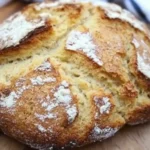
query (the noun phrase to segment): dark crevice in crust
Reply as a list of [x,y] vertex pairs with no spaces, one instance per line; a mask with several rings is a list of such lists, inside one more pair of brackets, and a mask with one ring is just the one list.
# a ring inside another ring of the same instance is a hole
[[29,43],[30,43],[30,40],[31,42],[33,38],[35,38],[40,34],[47,31],[51,30],[52,28],[50,25],[46,24],[46,25],[35,29],[35,30],[29,33],[28,34],[28,35],[23,38],[19,43],[18,45],[9,47],[7,48],[3,48],[5,49],[0,50],[0,55],[2,55],[6,53],[8,53],[12,51],[18,51],[16,50],[23,46]]

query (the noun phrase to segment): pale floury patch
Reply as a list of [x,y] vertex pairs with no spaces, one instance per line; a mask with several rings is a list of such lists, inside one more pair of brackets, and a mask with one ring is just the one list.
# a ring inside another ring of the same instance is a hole
[[74,104],[72,104],[73,99],[71,93],[71,91],[70,91],[68,82],[64,80],[65,81],[62,81],[60,85],[53,90],[52,89],[53,94],[53,98],[52,98],[48,95],[45,100],[43,100],[42,104],[41,102],[41,106],[45,109],[45,113],[43,114],[41,114],[35,113],[35,117],[42,121],[43,122],[47,119],[56,119],[58,118],[58,114],[57,113],[53,113],[53,110],[57,107],[64,107],[66,113],[68,118],[68,122],[71,123],[75,120],[76,117],[78,112],[77,110],[77,106]]
[[14,106],[16,102],[16,99],[20,98],[19,97],[13,90],[9,95],[5,97],[1,97],[0,100],[0,106],[9,108]]
[[97,125],[96,124],[90,136],[90,139],[96,142],[96,141],[100,141],[108,138],[114,135],[119,129],[117,128],[113,128],[108,126],[104,128],[101,128]]
[[4,49],[9,47],[18,45],[22,39],[26,38],[26,37],[28,34],[36,29],[45,25],[45,19],[34,19],[31,21],[27,20],[25,16],[20,12],[18,12],[9,18],[2,24],[0,26],[0,50]]
[[89,58],[91,59],[100,66],[104,65],[103,64],[103,63],[97,55],[97,47],[93,41],[92,36],[89,32],[82,32],[74,30],[70,32],[67,39],[66,44],[66,49],[69,50],[73,51],[77,51],[81,52]]
[[48,61],[44,61],[46,62],[43,62],[40,66],[35,69],[35,70],[40,71],[49,71],[47,72],[51,71],[51,65]]
[[43,77],[38,76],[30,79],[32,84],[35,85],[44,85],[46,83],[55,82],[56,80],[56,78],[51,77],[47,77],[43,78]]
[[144,74],[147,78],[150,78],[150,49],[148,45],[142,40],[137,37],[134,37],[132,41],[132,42],[134,45],[137,51],[137,64],[138,70]]
[[99,112],[96,113],[95,116],[96,119],[99,118],[99,115],[108,114],[110,113],[111,106],[110,99],[107,97],[99,97],[95,96],[94,99],[95,104],[97,107],[99,111]]

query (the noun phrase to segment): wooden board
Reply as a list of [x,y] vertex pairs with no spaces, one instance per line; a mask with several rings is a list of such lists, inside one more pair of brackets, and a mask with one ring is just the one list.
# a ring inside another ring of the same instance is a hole
[[[94,143],[96,144],[89,145],[83,148],[73,149],[76,150],[150,150],[150,123],[146,124],[132,127],[125,127],[118,132],[115,136],[109,139],[102,142]],[[0,134],[0,150],[31,150],[31,149],[20,143],[12,139],[5,136],[1,133]],[[9,5],[3,8],[0,8],[0,22],[6,18],[11,14],[16,11],[22,8],[23,6],[23,4],[19,2],[14,2]]]

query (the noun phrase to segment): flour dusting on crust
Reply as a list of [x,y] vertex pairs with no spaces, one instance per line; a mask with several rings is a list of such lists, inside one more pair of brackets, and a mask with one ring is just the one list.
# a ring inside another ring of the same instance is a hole
[[67,39],[66,44],[66,48],[67,50],[76,51],[82,52],[84,54],[89,58],[91,59],[100,66],[104,65],[103,64],[103,63],[97,55],[97,47],[94,43],[91,35],[89,32],[82,32],[73,30],[73,31],[70,32]]
[[17,92],[12,91],[9,95],[5,97],[5,96],[0,97],[0,106],[9,108],[14,106],[15,102],[16,104],[16,99],[18,99],[19,98],[17,94],[15,93]]
[[24,15],[20,12],[19,12],[12,16],[8,19],[2,24],[0,26],[0,50],[4,49],[9,47],[18,45],[22,39],[26,38],[26,37],[28,34],[36,29],[45,25],[45,20],[41,18],[42,19],[33,19],[32,21],[28,21]]
[[54,94],[54,100],[59,104],[63,104],[65,106],[66,112],[68,116],[68,122],[71,123],[74,121],[77,115],[77,109],[76,105],[73,105],[72,107],[72,99],[71,92],[69,88],[69,84],[64,80],[65,81],[62,81],[60,86],[59,86]]
[[37,69],[36,67],[36,70],[41,71],[47,71],[47,72],[51,71],[51,64],[47,61],[43,62]]
[[[14,107],[18,99],[20,99],[22,95],[24,92],[24,91],[34,88],[34,86],[41,85],[43,85],[47,83],[55,82],[56,80],[56,78],[52,77],[48,77],[44,78],[46,77],[36,76],[38,77],[30,78],[30,79],[23,77],[20,78],[16,81],[15,86],[13,91],[9,91],[11,92],[9,94],[1,93],[0,98],[0,106],[3,107],[9,108]],[[45,62],[41,64],[36,70],[45,71],[50,71],[51,69],[51,64],[49,62]],[[29,82],[30,80],[31,84],[29,85],[25,85],[25,82]]]
[[35,116],[40,120],[43,122],[46,120],[44,119],[55,119],[57,116],[55,114],[51,113],[47,112],[49,113],[43,115],[35,113]]
[[39,131],[43,133],[47,131],[42,125],[36,124],[38,125],[36,125]]
[[144,74],[147,78],[150,78],[150,49],[148,45],[142,40],[137,37],[134,37],[132,41],[132,42],[137,50],[137,62],[138,70]]
[[113,128],[106,126],[108,127],[102,128],[101,128],[97,125],[96,124],[93,130],[91,136],[90,134],[90,139],[96,142],[96,141],[100,141],[108,138],[114,135],[119,129],[117,128]]
[[54,112],[54,109],[58,108],[56,107],[60,107],[64,108],[68,119],[68,122],[69,124],[73,122],[78,114],[77,107],[75,104],[72,104],[72,97],[71,92],[69,88],[69,84],[65,80],[61,82],[59,86],[55,88],[52,92],[53,94],[53,98],[50,98],[49,94],[44,101],[43,99],[42,103],[41,101],[41,106],[44,108],[45,112],[46,113],[42,114],[35,113],[35,117],[42,121],[43,123],[45,120],[46,119],[57,119],[58,117],[58,116],[57,112]]
[[69,123],[72,123],[74,120],[77,114],[77,108],[74,104],[73,106],[68,107],[67,110],[68,119]]
[[0,98],[0,105],[1,107],[10,108],[14,107],[18,99],[22,96],[23,92],[30,88],[30,86],[23,86],[18,88],[16,89],[18,90],[10,92],[10,94],[9,95],[5,95],[3,94]]
[[35,85],[44,85],[46,83],[55,82],[56,80],[56,78],[50,77],[43,78],[39,76],[38,76],[34,78],[32,78],[30,79],[32,84]]
[[55,100],[59,103],[69,104],[71,102],[72,98],[70,94],[71,94],[70,90],[67,88],[62,84],[57,88],[57,90],[54,94]]
[[16,87],[20,87],[24,85],[23,84],[26,80],[26,79],[22,77],[20,78],[19,78],[15,85]]
[[[137,54],[138,68],[141,72],[149,78],[150,78],[150,62],[149,60],[147,64],[146,60],[149,59],[150,59],[150,58],[143,54],[143,56],[141,56],[138,52]],[[145,54],[148,52],[144,51]]]
[[[96,105],[99,110],[99,113],[102,114],[109,114],[111,106],[110,99],[107,97],[99,97],[95,96],[94,99]],[[98,114],[96,114],[96,119],[98,116]]]
[[145,24],[137,19],[133,14],[126,10],[121,8],[121,7],[115,4],[111,4],[104,2],[102,2],[98,0],[95,1],[89,0],[89,3],[90,1],[93,5],[98,6],[105,11],[105,13],[109,18],[114,19],[119,19],[123,21],[127,22],[132,26],[137,29],[138,29],[146,34],[147,34],[147,30]]

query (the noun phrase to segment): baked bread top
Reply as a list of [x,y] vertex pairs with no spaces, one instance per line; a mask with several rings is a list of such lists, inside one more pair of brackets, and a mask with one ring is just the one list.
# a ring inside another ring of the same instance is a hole
[[50,149],[54,148],[75,147],[102,140],[112,136],[122,127],[126,124],[136,124],[143,123],[150,120],[150,37],[150,32],[146,25],[136,19],[133,15],[114,4],[103,3],[98,1],[90,2],[85,1],[73,1],[33,4],[26,7],[20,12],[15,14],[0,25],[0,129],[6,134],[36,149]]

